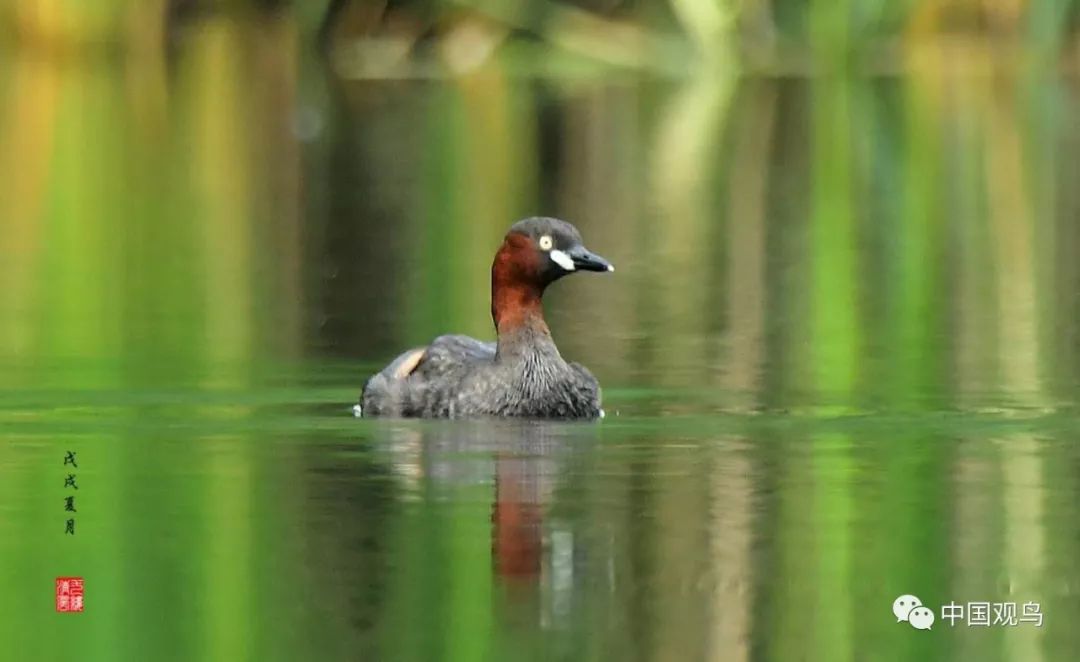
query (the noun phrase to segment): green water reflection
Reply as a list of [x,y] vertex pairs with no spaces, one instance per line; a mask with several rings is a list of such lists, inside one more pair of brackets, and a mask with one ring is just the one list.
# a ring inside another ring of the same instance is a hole
[[[1074,660],[1080,651],[1080,513],[1077,384],[1080,123],[1075,80],[1020,74],[969,75],[944,56],[899,78],[739,79],[713,75],[674,81],[632,74],[562,79],[525,75],[497,62],[457,79],[331,81],[320,73],[287,24],[242,27],[209,21],[170,60],[68,63],[13,55],[0,68],[0,366],[0,578],[0,637],[18,659],[196,659],[531,660],[947,659]],[[448,330],[490,338],[487,267],[509,221],[536,212],[569,218],[618,269],[613,278],[568,278],[549,294],[549,320],[563,353],[590,366],[604,384],[608,419],[597,425],[383,422],[351,419],[347,410],[366,374],[396,351]],[[950,601],[1040,602],[1045,626],[913,629],[893,619],[891,601],[912,592],[934,607]],[[86,577],[86,613],[54,614],[52,579],[63,574]],[[64,536],[64,451],[79,453],[78,534]]]

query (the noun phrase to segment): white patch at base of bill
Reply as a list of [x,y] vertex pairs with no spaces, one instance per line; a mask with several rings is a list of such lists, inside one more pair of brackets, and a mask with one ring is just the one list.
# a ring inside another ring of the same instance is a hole
[[568,254],[561,250],[556,249],[549,252],[551,259],[566,271],[574,271],[576,268],[572,259]]

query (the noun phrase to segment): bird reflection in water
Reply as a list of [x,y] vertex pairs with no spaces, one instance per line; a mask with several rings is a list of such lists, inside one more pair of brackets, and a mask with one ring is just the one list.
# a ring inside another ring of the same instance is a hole
[[548,512],[553,493],[575,458],[598,436],[598,424],[536,421],[471,421],[420,425],[402,424],[392,442],[394,471],[412,484],[415,492],[452,490],[468,485],[493,484],[491,510],[491,549],[493,574],[519,597],[529,585],[542,590],[547,606],[543,619],[562,611],[559,605],[567,604],[572,586],[575,536],[569,524],[550,519]]
[[495,452],[495,493],[492,511],[492,551],[494,572],[499,576],[516,579],[534,578],[540,574],[543,549],[543,511],[550,495],[551,475],[542,470],[545,460],[541,457],[517,454],[513,452]]
[[[568,622],[575,592],[575,566],[588,556],[578,547],[587,540],[569,519],[551,515],[552,495],[574,490],[574,462],[586,456],[600,433],[596,423],[501,421],[448,421],[428,422],[383,420],[365,428],[361,438],[319,452],[311,501],[321,539],[315,571],[344,602],[355,631],[375,633],[387,610],[418,589],[429,600],[442,601],[461,589],[481,601],[484,582],[474,574],[459,572],[480,559],[472,554],[487,546],[490,550],[490,586],[497,592],[495,611],[500,622],[544,628]],[[437,518],[449,526],[430,527],[431,518]]]

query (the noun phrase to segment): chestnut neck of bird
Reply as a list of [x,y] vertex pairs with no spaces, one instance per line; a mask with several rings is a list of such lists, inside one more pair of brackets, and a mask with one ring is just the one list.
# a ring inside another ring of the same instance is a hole
[[542,297],[545,285],[537,274],[538,270],[531,252],[522,249],[519,241],[509,236],[496,255],[492,268],[492,286],[491,299],[492,317],[500,339],[515,335],[521,331],[528,330],[545,334],[550,333],[543,316]]

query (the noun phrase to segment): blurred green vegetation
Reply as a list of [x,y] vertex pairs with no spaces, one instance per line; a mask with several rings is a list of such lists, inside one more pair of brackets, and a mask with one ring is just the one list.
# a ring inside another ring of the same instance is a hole
[[601,62],[671,71],[685,70],[693,61],[758,70],[799,70],[856,66],[873,69],[892,69],[902,66],[929,43],[966,43],[993,58],[1043,63],[1063,59],[1076,68],[1080,0],[839,0],[393,0],[319,0],[307,3],[284,0],[103,0],[85,3],[74,0],[4,0],[0,7],[0,30],[10,40],[33,43],[61,52],[88,45],[113,44],[143,52],[162,46],[176,27],[193,17],[213,15],[293,15],[306,38],[336,51],[344,71],[399,71],[403,59],[419,51],[434,53],[451,68],[469,68],[500,50],[541,44]]

